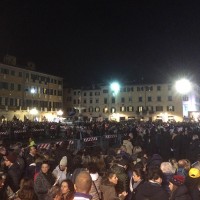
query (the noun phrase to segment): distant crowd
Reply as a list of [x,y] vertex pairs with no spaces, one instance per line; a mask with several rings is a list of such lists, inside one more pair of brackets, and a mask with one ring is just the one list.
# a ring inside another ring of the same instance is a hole
[[[0,125],[0,130],[3,131],[12,126],[16,130],[27,129],[27,131],[35,128],[42,129],[54,130],[53,137],[59,137],[60,129],[64,127],[65,137],[61,145],[57,144],[52,140],[50,149],[38,149],[36,141],[38,135],[29,134],[27,140],[23,143],[19,141],[14,143],[10,141],[11,146],[8,144],[9,140],[2,140],[0,146],[0,159],[1,163],[0,172],[0,199],[25,200],[74,200],[78,200],[82,199],[89,200],[114,200],[118,199],[133,200],[180,200],[200,200],[200,127],[198,123],[162,123],[127,121],[118,123],[105,121],[88,123],[75,126],[63,126],[59,123],[37,122],[5,122]],[[71,151],[67,139],[72,138],[79,139],[86,137],[109,135],[123,135],[121,144],[117,147],[111,147],[107,149],[102,149],[98,146],[85,148],[80,150]]]

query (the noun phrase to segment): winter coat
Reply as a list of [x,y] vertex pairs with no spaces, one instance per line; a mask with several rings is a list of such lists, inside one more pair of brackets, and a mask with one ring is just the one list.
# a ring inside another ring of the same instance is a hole
[[123,140],[123,144],[126,148],[128,154],[132,155],[133,151],[133,147],[132,143],[128,140]]
[[102,184],[100,187],[101,192],[102,190],[103,200],[122,200],[126,198],[123,196],[123,195],[119,197],[118,197],[115,189],[115,185],[114,184],[109,182],[110,181],[107,181],[103,183]]
[[173,192],[171,197],[170,200],[192,200],[191,195],[190,197],[189,192],[186,186],[184,185],[179,186],[174,192]]
[[[132,190],[131,190],[132,192],[130,194],[128,199],[130,199],[130,200],[135,200],[136,193],[138,192],[138,190],[142,185],[144,183],[144,180],[141,181],[135,188],[132,188]],[[130,184],[132,184],[132,187],[133,187],[133,184],[135,182],[131,181],[131,183]],[[131,185],[130,185],[131,186]],[[132,190],[133,190],[133,191]]]
[[58,183],[60,184],[63,180],[67,179],[67,175],[66,177],[67,173],[66,175],[66,170],[62,170],[64,171],[60,170],[59,164],[53,171],[52,173],[55,178],[59,178]]
[[48,192],[48,191],[52,186],[54,182],[54,178],[53,178],[52,174],[45,174],[40,171],[36,178],[36,179],[34,183],[34,188],[36,195],[37,193],[38,199],[39,200],[44,200],[46,195]]
[[19,186],[21,175],[19,165],[16,163],[15,163],[9,167],[7,173],[8,177],[7,175],[7,185],[10,186],[10,187],[14,193],[18,191],[20,187]]
[[89,193],[92,197],[92,200],[100,200],[101,198],[101,193],[100,186],[102,181],[102,177],[98,175],[100,174],[97,173],[95,174],[90,174],[92,179],[92,185]]
[[198,139],[194,139],[196,140],[192,140],[189,145],[189,159],[190,159],[192,163],[196,161],[198,156],[200,153],[200,140]]
[[137,191],[135,198],[137,200],[167,200],[169,199],[168,196],[167,192],[158,184],[149,182],[145,182],[145,183],[141,185],[138,189],[138,193]]
[[118,166],[117,164],[113,166],[112,169],[112,170],[116,175],[118,179],[118,182],[116,186],[116,190],[118,194],[119,194],[125,191],[128,192],[129,188],[129,179],[128,174],[124,168],[120,166]]

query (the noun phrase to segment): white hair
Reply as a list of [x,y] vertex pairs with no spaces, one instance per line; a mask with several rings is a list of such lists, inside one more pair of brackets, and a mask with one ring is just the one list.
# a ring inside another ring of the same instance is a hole
[[161,169],[163,173],[173,173],[174,174],[175,173],[175,169],[174,168],[170,162],[162,162],[160,168]]

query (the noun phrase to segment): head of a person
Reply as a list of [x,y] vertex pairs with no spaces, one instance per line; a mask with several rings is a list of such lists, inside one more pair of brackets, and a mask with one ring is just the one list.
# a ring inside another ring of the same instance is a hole
[[144,173],[143,169],[138,167],[139,168],[134,168],[133,170],[132,177],[135,183],[140,182],[142,180],[144,180]]
[[152,181],[158,184],[161,184],[162,183],[163,175],[163,174],[160,168],[158,167],[150,167],[148,170],[147,177],[149,181]]
[[185,183],[185,177],[180,175],[174,175],[174,177],[173,175],[169,181],[169,187],[172,192],[176,190],[177,188]]
[[86,171],[81,171],[77,176],[75,180],[75,188],[77,192],[88,194],[91,188],[92,184],[92,180],[90,174]]
[[139,146],[135,146],[133,149],[133,154],[137,154],[142,152],[142,148]]
[[182,159],[178,161],[178,168],[183,168],[187,171],[189,171],[189,170],[191,166],[191,164],[189,160],[185,159]]
[[127,149],[125,145],[123,145],[120,147],[120,151],[127,152]]
[[67,194],[69,192],[74,192],[74,185],[72,181],[68,179],[64,180],[63,180],[60,185],[60,189],[62,194]]
[[37,154],[37,146],[35,145],[31,146],[29,148],[29,153],[34,156],[35,155]]
[[59,167],[61,171],[65,170],[67,166],[67,157],[65,156],[63,157],[62,157],[61,161],[60,159]]
[[33,184],[34,186],[33,180],[30,178],[24,177],[26,178],[22,178],[20,182],[20,189],[27,190],[33,189],[34,188]]
[[163,173],[168,174],[174,174],[175,173],[175,169],[170,162],[162,162],[160,168],[161,169]]
[[47,161],[43,161],[41,165],[41,172],[45,174],[48,173],[48,172],[50,168],[49,162]]
[[89,162],[87,166],[87,168],[90,174],[93,174],[98,173],[99,170],[96,163],[94,162]]
[[14,164],[16,162],[17,158],[16,154],[12,153],[9,154],[5,156],[4,155],[4,160],[5,166],[9,167],[10,166]]
[[106,174],[106,176],[109,182],[115,185],[118,183],[118,178],[116,174],[116,173],[111,170],[108,170]]
[[189,177],[196,179],[196,178],[200,178],[200,170],[196,168],[191,168],[189,171]]

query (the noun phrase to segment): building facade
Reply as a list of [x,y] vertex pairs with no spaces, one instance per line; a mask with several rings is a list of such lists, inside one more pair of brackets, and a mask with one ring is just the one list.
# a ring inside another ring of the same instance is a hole
[[36,119],[40,121],[46,119],[51,119],[55,117],[58,110],[62,109],[63,105],[63,78],[30,70],[11,66],[3,64],[0,64],[0,93],[1,91],[0,100],[0,116],[1,120],[4,119],[11,120],[14,116],[19,119],[23,120],[27,118],[31,120]]
[[139,85],[133,84],[134,85],[129,84],[120,86],[120,90],[116,95],[109,85],[100,85],[94,86],[90,88],[74,89],[64,89],[64,104],[66,109],[66,113],[70,113],[74,109],[79,113],[75,115],[82,115],[89,118],[102,119],[116,120],[116,121],[132,119],[149,120],[158,120],[169,121],[173,120],[177,121],[181,121],[185,118],[189,117],[189,112],[196,112],[200,111],[200,98],[199,87],[194,84],[191,91],[184,95],[178,93],[174,85],[175,84],[143,84]]

